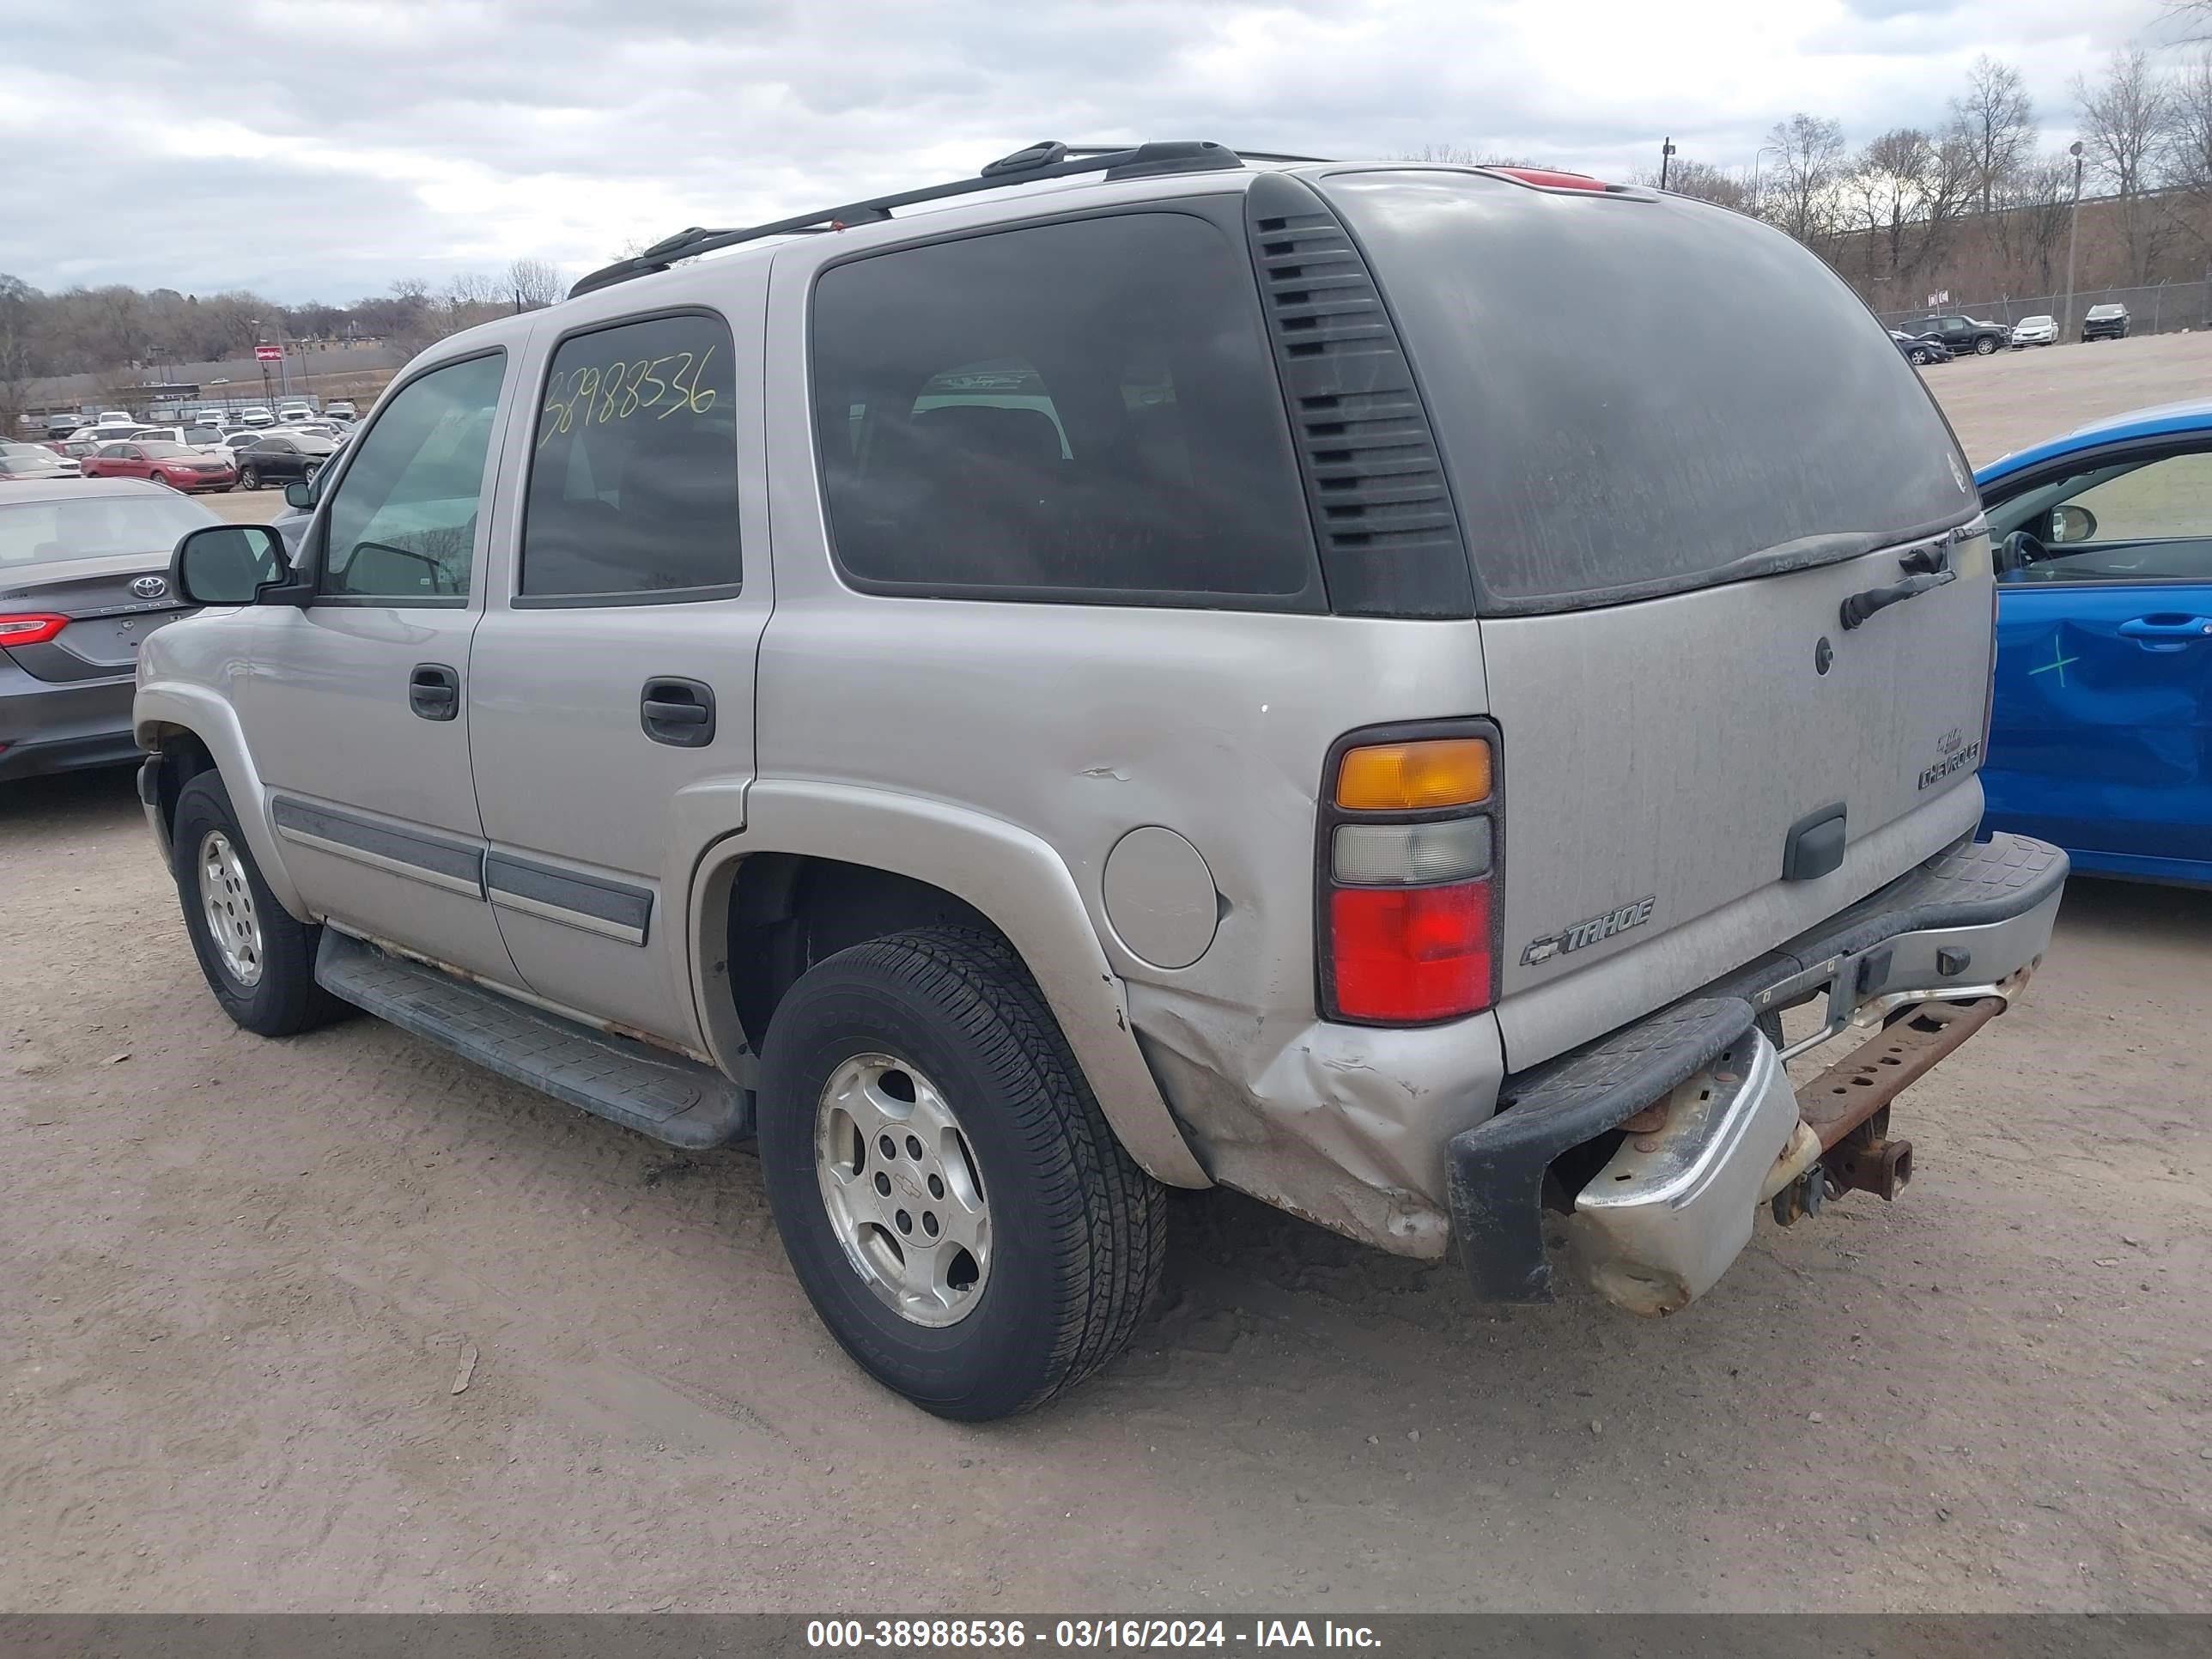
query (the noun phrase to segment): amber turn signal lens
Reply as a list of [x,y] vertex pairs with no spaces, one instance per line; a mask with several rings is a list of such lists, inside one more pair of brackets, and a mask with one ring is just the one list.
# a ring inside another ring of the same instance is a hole
[[1482,738],[1455,738],[1370,745],[1348,750],[1342,757],[1336,788],[1336,805],[1341,808],[1363,811],[1412,811],[1474,805],[1488,799],[1492,788],[1492,756],[1489,743]]

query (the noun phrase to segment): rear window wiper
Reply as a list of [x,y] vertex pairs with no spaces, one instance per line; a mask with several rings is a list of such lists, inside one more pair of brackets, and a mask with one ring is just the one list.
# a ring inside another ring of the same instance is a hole
[[1895,583],[1854,593],[1843,600],[1838,611],[1843,629],[1853,630],[1883,609],[1955,580],[1958,574],[1950,562],[1951,538],[1948,536],[1934,544],[1912,550],[1900,558],[1900,568],[1906,574]]

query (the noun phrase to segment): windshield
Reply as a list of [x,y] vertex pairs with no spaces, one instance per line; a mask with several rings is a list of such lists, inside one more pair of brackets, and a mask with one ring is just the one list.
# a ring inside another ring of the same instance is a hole
[[[1320,182],[1366,251],[1425,391],[1487,611],[1501,614],[1615,602],[1861,554],[1973,516],[1978,504],[1963,456],[1918,376],[1864,307],[1814,255],[1756,221],[1692,201],[1556,194],[1471,173],[1401,169],[1327,174]],[[1747,349],[1746,342],[1789,342],[1788,349]]]
[[191,453],[182,445],[173,441],[147,441],[139,446],[147,459],[158,459],[187,456]]
[[2026,318],[2019,326],[2025,327],[2038,327],[2052,325],[2054,319],[2046,314]]
[[0,454],[0,471],[13,473],[43,472],[59,469],[59,458],[50,453],[42,457],[34,453],[11,451]]
[[119,554],[166,556],[178,538],[190,530],[219,520],[204,508],[180,496],[164,492],[143,495],[100,495],[64,500],[9,502],[0,496],[0,572],[30,564]]

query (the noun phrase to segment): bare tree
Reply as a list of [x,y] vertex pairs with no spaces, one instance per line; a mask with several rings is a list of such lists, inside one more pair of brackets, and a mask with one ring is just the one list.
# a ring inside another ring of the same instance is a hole
[[2167,182],[2186,194],[2191,210],[2185,222],[2201,245],[2212,249],[2212,48],[2208,48],[2175,76],[2170,84],[2170,116],[2163,166]]
[[[1668,170],[1666,188],[1669,193],[1695,198],[1747,214],[1755,211],[1751,185],[1741,173],[1705,162],[1678,156],[1672,161]],[[1656,169],[1638,173],[1632,182],[1656,188],[1659,181]]]
[[1846,146],[1839,121],[1798,111],[1771,130],[1761,158],[1772,162],[1769,189],[1762,192],[1763,216],[1797,240],[1820,251],[1832,240],[1838,218],[1838,189],[1844,169]]
[[516,312],[546,307],[563,298],[568,286],[558,267],[550,262],[535,258],[519,258],[510,264],[506,278]]
[[2033,291],[2048,291],[2053,285],[2057,253],[2063,245],[2071,210],[2072,164],[2069,157],[2060,154],[2027,162],[2016,168],[2008,183],[2002,210],[1990,221],[1996,250],[2011,270],[2031,281]]
[[1494,152],[1475,150],[1472,147],[1445,144],[1425,144],[1419,149],[1395,155],[1389,159],[1445,166],[1475,167],[1533,167],[1543,164]]
[[2089,164],[2118,198],[2130,283],[2146,282],[2157,249],[2157,216],[2142,198],[2154,186],[2172,124],[2172,98],[2166,84],[2152,72],[2147,55],[2138,50],[2115,53],[2106,77],[2094,85],[2078,75],[2072,86],[2082,119],[2082,137]]
[[28,403],[29,384],[39,367],[34,343],[38,293],[15,276],[0,272],[0,437],[19,437],[21,420]]
[[2037,135],[2033,103],[2019,70],[1984,54],[1978,58],[1970,72],[1966,94],[1950,100],[1951,134],[1964,146],[1971,164],[1982,213],[1991,213],[2008,179],[2033,154]]

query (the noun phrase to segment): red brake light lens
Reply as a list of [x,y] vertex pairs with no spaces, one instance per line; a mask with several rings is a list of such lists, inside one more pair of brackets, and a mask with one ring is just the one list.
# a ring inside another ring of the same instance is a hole
[[0,647],[33,645],[52,641],[68,624],[69,617],[46,613],[0,615]]
[[1486,879],[1419,888],[1339,888],[1329,895],[1333,986],[1337,1012],[1348,1018],[1398,1023],[1437,1021],[1471,1014],[1488,1006],[1492,977],[1490,884]]
[[1540,188],[1560,190],[1576,190],[1604,192],[1610,188],[1605,182],[1586,175],[1553,169],[1511,167],[1492,167],[1484,170],[1511,178]]

